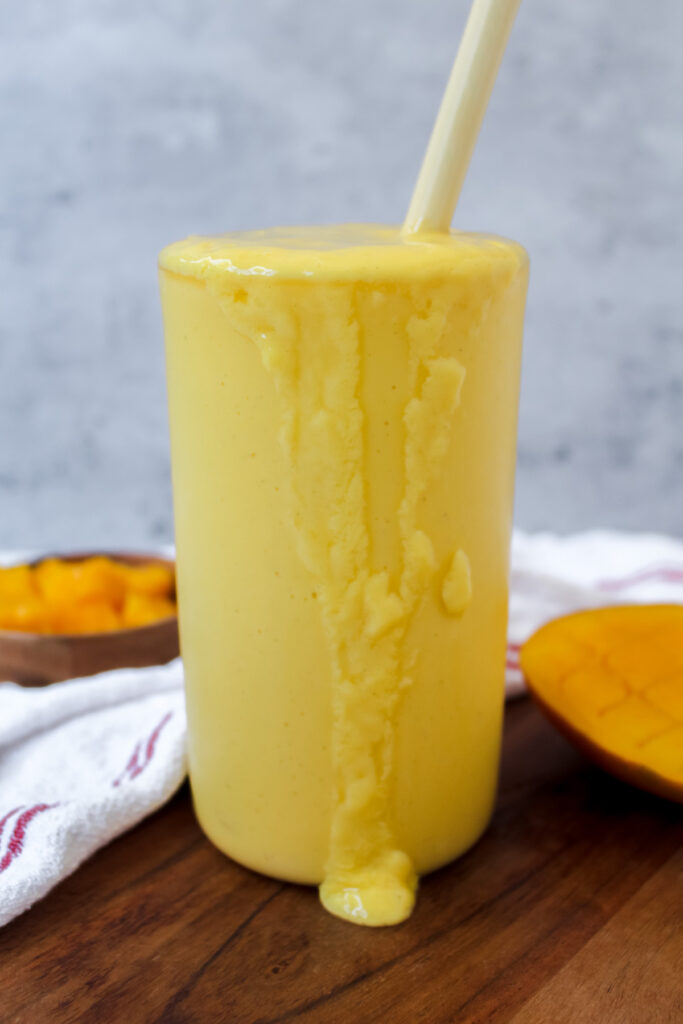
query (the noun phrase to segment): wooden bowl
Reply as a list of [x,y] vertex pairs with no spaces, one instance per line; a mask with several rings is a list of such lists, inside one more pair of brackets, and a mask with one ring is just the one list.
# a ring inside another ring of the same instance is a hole
[[[41,685],[118,668],[148,666],[167,663],[179,655],[178,618],[174,615],[145,626],[100,633],[65,635],[48,635],[4,630],[0,630],[0,680],[9,680],[28,685]],[[174,561],[152,554],[120,552],[90,552],[48,555],[34,561],[34,566],[48,557],[58,557],[64,561],[80,561],[91,557],[104,556],[127,565],[160,564],[175,569]]]

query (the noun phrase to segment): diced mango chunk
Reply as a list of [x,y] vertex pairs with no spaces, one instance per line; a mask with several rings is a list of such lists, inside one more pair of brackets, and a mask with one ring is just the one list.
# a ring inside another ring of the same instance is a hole
[[115,606],[122,604],[125,593],[125,586],[117,564],[105,557],[94,557],[81,562],[70,562],[52,558],[39,563],[35,569],[35,576],[38,589],[47,602],[61,606],[78,602],[102,599]]
[[44,608],[39,599],[34,598],[27,600],[20,600],[13,604],[9,603],[0,604],[0,629],[11,631],[32,632],[45,632],[42,628],[44,621]]
[[0,605],[17,602],[30,601],[36,597],[36,591],[32,569],[27,564],[9,567],[0,567]]
[[683,777],[683,725],[680,725],[657,735],[648,740],[646,745],[651,762],[657,763],[661,772],[667,776],[674,777]]
[[175,583],[173,571],[168,567],[161,564],[148,563],[144,565],[134,566],[119,564],[117,568],[127,592],[147,595],[153,597],[167,597],[173,592]]
[[122,615],[122,623],[125,628],[134,628],[146,625],[158,620],[174,615],[176,610],[174,602],[166,597],[152,597],[139,593],[131,592],[126,595]]
[[65,605],[54,610],[51,622],[51,632],[58,634],[79,634],[109,632],[121,628],[122,622],[120,614],[105,599],[93,599],[73,605]]
[[175,579],[172,567],[154,562],[130,565],[101,555],[76,561],[48,558],[33,566],[23,565],[0,570],[0,629],[48,634],[74,634],[107,632],[123,628],[136,628],[175,614]]
[[618,735],[622,752],[631,754],[649,739],[671,727],[673,723],[669,715],[655,708],[638,695],[631,695],[610,707],[594,725],[594,732],[604,740]]
[[616,680],[606,676],[597,665],[583,669],[578,669],[569,674],[564,682],[565,697],[568,705],[572,705],[576,710],[578,714],[588,713],[592,720],[596,714],[603,714],[616,703],[623,700],[624,695],[623,686]]
[[680,647],[675,647],[668,643],[659,644],[657,633],[653,631],[648,642],[644,643],[641,637],[628,638],[621,646],[610,652],[607,658],[607,664],[614,672],[628,683],[630,689],[639,691],[649,686],[654,679],[669,675],[677,669],[683,669],[683,630],[680,634]]

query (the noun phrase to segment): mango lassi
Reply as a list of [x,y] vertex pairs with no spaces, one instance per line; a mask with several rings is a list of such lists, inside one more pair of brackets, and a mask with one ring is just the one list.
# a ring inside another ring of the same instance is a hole
[[528,265],[522,247],[499,238],[459,233],[402,236],[397,227],[351,225],[194,238],[167,247],[159,258],[166,341],[181,637],[187,685],[190,777],[198,820],[217,847],[250,868],[285,879],[319,885],[323,903],[333,914],[366,925],[395,924],[411,914],[418,876],[454,859],[476,840],[488,822],[495,793],[503,700],[509,540],[512,508],[520,354]]

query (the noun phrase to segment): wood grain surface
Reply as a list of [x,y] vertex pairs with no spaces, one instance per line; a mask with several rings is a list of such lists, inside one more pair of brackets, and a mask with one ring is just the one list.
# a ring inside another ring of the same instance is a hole
[[187,788],[159,812],[95,856],[36,907],[0,931],[0,1021],[5,1024],[70,1024],[76,1022],[139,1024],[272,1024],[290,1022],[310,1024],[485,1024],[680,1024],[683,1018],[682,808],[626,786],[583,761],[525,699],[508,708],[500,798],[492,825],[478,845],[458,862],[424,879],[414,917],[399,928],[371,932],[331,918],[319,907],[316,891],[267,880],[227,860],[204,839],[194,820]]

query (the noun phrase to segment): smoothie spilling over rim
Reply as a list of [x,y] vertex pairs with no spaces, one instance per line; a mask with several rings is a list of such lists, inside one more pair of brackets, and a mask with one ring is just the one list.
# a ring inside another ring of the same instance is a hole
[[[396,715],[420,651],[410,636],[412,620],[426,598],[437,593],[444,616],[464,616],[476,586],[467,552],[453,536],[450,551],[437,551],[421,519],[421,507],[431,485],[442,470],[467,377],[467,367],[455,353],[454,322],[474,338],[487,314],[493,292],[525,275],[527,258],[521,247],[501,239],[458,233],[403,238],[396,227],[349,225],[338,227],[252,232],[175,243],[161,254],[162,269],[202,281],[219,301],[230,330],[256,346],[280,407],[280,442],[285,460],[293,542],[310,576],[327,641],[331,677],[333,792],[327,864],[320,891],[323,904],[334,914],[360,924],[383,925],[398,923],[412,912],[417,879],[413,863],[396,839],[392,818]],[[385,558],[368,509],[377,465],[369,439],[364,394],[364,351],[371,345],[358,304],[382,302],[395,289],[406,290],[406,313],[394,326],[408,348],[408,386],[401,413],[403,426],[402,475],[394,495],[393,529],[398,531],[397,558]],[[454,311],[458,298],[452,282],[461,275],[468,308]],[[310,278],[331,283],[324,296],[306,286]],[[277,302],[263,301],[262,292],[267,287],[279,289]]]

